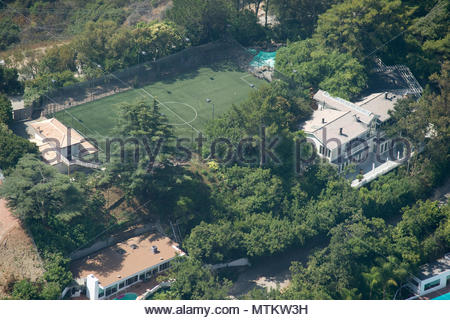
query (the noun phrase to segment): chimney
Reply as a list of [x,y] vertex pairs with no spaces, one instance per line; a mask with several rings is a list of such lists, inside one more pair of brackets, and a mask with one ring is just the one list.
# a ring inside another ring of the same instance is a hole
[[71,127],[67,127],[67,156],[66,158],[70,161],[72,161],[72,149],[71,132]]
[[339,134],[342,135],[343,135],[343,128],[340,128]]

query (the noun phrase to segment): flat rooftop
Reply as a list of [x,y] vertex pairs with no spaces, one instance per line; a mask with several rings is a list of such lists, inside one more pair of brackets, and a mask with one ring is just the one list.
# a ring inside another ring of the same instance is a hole
[[394,109],[394,106],[398,99],[404,98],[403,96],[396,94],[385,92],[375,93],[370,95],[366,97],[361,101],[354,103],[357,105],[379,116],[380,121],[384,122],[390,118],[389,111]]
[[420,267],[417,276],[420,280],[425,280],[429,278],[450,270],[450,254],[447,254],[446,256],[435,261],[436,262],[426,264]]
[[[71,269],[75,279],[80,279],[85,278],[89,275],[92,274],[99,279],[101,286],[106,287],[122,279],[124,279],[138,272],[159,264],[176,256],[184,253],[179,249],[177,244],[167,237],[153,233],[149,233],[132,238],[101,250],[85,258],[72,262]],[[159,250],[155,255],[152,251],[152,246],[156,246]]]

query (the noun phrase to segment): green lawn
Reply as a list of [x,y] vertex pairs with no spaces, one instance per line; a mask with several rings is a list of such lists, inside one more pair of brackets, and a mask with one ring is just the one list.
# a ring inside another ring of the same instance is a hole
[[[196,130],[203,131],[205,125],[212,117],[213,102],[216,117],[225,112],[234,104],[238,104],[247,98],[250,92],[255,89],[250,87],[249,83],[254,84],[256,88],[261,86],[264,82],[246,73],[232,70],[206,68],[202,68],[190,73],[183,74],[163,81],[157,82],[140,89],[135,89],[81,105],[56,113],[55,117],[67,125],[74,128],[86,136],[97,139],[100,143],[107,137],[113,135],[113,130],[118,118],[118,109],[121,104],[141,100],[153,101],[150,95],[155,96],[164,104],[160,107],[160,111],[165,114],[175,129],[175,134],[180,137],[191,137]],[[212,103],[207,103],[206,99],[211,99]]]

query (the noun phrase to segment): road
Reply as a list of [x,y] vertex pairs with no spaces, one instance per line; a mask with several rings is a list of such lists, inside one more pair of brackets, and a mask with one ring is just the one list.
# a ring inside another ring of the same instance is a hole
[[252,266],[246,269],[239,276],[230,291],[230,296],[237,297],[247,293],[254,288],[259,287],[271,288],[274,289],[278,287],[281,289],[287,287],[290,282],[290,273],[289,269],[292,261],[299,261],[306,264],[309,255],[316,249],[326,246],[328,241],[327,239],[316,239],[310,242],[306,246],[299,248],[293,248],[282,254],[255,261]]

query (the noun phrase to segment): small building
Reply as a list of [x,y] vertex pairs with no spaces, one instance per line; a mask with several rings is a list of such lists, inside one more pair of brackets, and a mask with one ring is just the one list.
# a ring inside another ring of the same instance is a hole
[[416,275],[412,276],[407,285],[413,292],[419,296],[422,296],[428,294],[446,287],[450,285],[450,252],[443,257],[434,262],[426,264],[420,267],[418,272]]
[[[66,171],[68,167],[76,165],[83,165],[87,166],[90,165],[80,160],[82,157],[99,152],[98,150],[79,133],[75,129],[67,127],[55,118],[51,118],[42,121],[32,122],[29,125],[33,138],[29,141],[36,143],[41,153],[43,159],[49,164],[56,167],[62,172]],[[91,164],[91,168],[96,167],[95,165]]]
[[103,249],[83,259],[78,260],[72,263],[71,269],[75,279],[81,286],[86,293],[86,297],[91,300],[108,299],[114,297],[118,293],[138,283],[154,279],[157,274],[169,268],[172,260],[179,256],[185,255],[185,253],[179,249],[177,244],[167,237],[152,233],[131,238],[125,241]]

